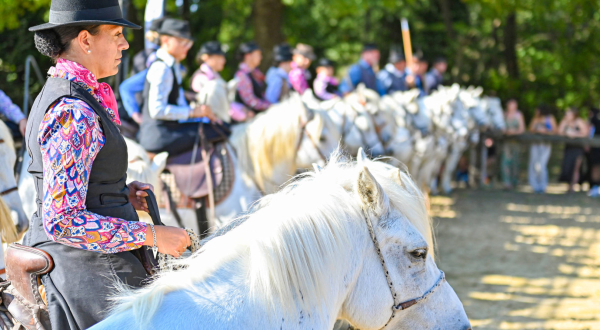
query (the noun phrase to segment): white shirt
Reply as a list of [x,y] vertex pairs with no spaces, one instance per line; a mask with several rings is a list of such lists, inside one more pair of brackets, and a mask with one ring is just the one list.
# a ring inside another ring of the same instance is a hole
[[[168,120],[188,120],[191,108],[185,99],[183,88],[180,87],[177,105],[168,104],[168,98],[173,86],[173,79],[176,79],[180,86],[182,79],[179,65],[171,55],[163,49],[159,49],[156,54],[158,59],[163,60],[154,62],[149,68],[146,79],[150,84],[148,95],[148,108],[150,116],[155,119]],[[175,72],[175,78],[173,74],[173,67]]]

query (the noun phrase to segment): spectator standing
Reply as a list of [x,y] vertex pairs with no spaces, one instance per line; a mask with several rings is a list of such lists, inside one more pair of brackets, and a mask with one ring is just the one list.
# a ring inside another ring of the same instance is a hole
[[[530,155],[528,172],[529,182],[535,193],[545,193],[548,183],[548,177],[547,164],[551,154],[551,144],[547,143],[533,143],[530,148]],[[530,124],[529,129],[532,133],[549,135],[554,134],[557,130],[556,121],[549,107],[545,105],[540,105],[535,111],[535,115]]]
[[[589,192],[588,191],[588,196],[593,197],[600,197],[600,148],[595,147],[590,149],[588,160],[589,169],[590,175],[590,182],[591,188]],[[592,108],[590,115],[590,136],[593,138],[600,138],[600,109],[596,108]]]
[[[521,147],[520,142],[508,140],[503,143],[501,162],[501,173],[504,186],[505,189],[511,189],[518,184],[520,155],[521,153]],[[523,115],[518,109],[518,102],[514,99],[510,99],[506,104],[505,120],[506,124],[506,131],[503,133],[508,136],[519,135],[525,133],[525,125]]]
[[293,60],[291,64],[292,69],[289,74],[290,82],[294,90],[301,95],[309,88],[308,82],[311,78],[311,75],[308,69],[310,65],[316,58],[312,46],[300,43],[299,42],[293,52]]
[[271,104],[277,103],[288,98],[292,87],[290,80],[290,72],[292,69],[292,60],[293,56],[291,48],[288,44],[281,44],[274,47],[273,51],[274,61],[274,65],[267,71],[266,80],[267,87],[265,97]]
[[[580,171],[583,159],[584,152],[583,147],[569,144],[565,145],[564,155],[561,168],[561,174],[559,180],[562,182],[566,182],[569,184],[569,188],[568,192],[573,192],[573,188],[575,184],[579,183],[580,179]],[[568,108],[564,117],[560,123],[558,129],[559,134],[571,138],[583,138],[588,136],[588,127],[584,120],[579,117],[577,108]]]
[[317,72],[317,76],[314,81],[313,86],[314,92],[316,97],[322,100],[329,100],[339,96],[339,84],[338,80],[334,76],[334,63],[326,58],[321,58],[318,63],[316,71]]

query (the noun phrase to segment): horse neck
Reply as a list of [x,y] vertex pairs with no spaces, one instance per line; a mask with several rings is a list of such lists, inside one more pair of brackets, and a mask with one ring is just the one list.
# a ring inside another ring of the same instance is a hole
[[[365,230],[360,230],[359,226],[354,226],[353,231],[352,246],[346,255],[335,257],[328,261],[333,266],[332,271],[321,275],[327,279],[326,289],[321,294],[322,301],[306,302],[305,306],[311,306],[310,310],[304,310],[300,307],[291,315],[282,309],[279,304],[275,304],[274,309],[252,299],[249,294],[250,290],[246,277],[242,275],[248,273],[244,265],[250,262],[249,256],[244,256],[241,260],[233,258],[218,265],[213,272],[196,286],[198,294],[203,299],[193,300],[200,304],[197,308],[204,319],[197,322],[206,324],[217,319],[228,319],[228,324],[214,324],[210,329],[238,328],[233,325],[239,324],[239,328],[252,329],[273,329],[277,328],[294,329],[331,329],[336,320],[341,313],[346,298],[352,294],[352,290],[358,280],[369,244],[372,244]],[[295,297],[296,304],[300,306],[305,297]],[[214,309],[215,303],[229,307]]]

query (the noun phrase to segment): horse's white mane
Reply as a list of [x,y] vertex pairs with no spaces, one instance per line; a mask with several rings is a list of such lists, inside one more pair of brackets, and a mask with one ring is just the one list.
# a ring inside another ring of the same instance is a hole
[[293,97],[284,102],[274,105],[265,112],[256,116],[254,120],[244,124],[236,125],[233,130],[230,140],[237,153],[237,157],[244,172],[250,174],[260,190],[265,192],[266,182],[272,178],[276,166],[286,166],[290,177],[296,172],[295,163],[296,150],[303,122],[307,120],[307,111],[299,98]]
[[[268,306],[280,306],[291,315],[299,308],[311,308],[323,304],[322,290],[327,283],[327,274],[340,267],[336,258],[350,250],[353,243],[350,239],[352,233],[363,231],[367,233],[359,199],[354,193],[359,171],[362,167],[344,158],[337,150],[326,167],[318,173],[311,172],[298,176],[279,192],[265,197],[259,202],[253,213],[247,216],[242,223],[222,235],[209,240],[200,252],[178,263],[188,267],[184,270],[160,274],[153,283],[136,291],[123,289],[116,301],[115,312],[131,310],[139,323],[150,320],[160,305],[164,295],[175,290],[194,291],[201,281],[210,279],[215,271],[225,263],[231,262],[243,268],[242,273],[247,275],[247,283],[251,298]],[[391,207],[401,212],[423,235],[432,248],[433,242],[431,227],[422,194],[407,174],[390,165],[380,162],[367,161],[366,165],[389,197]],[[402,185],[398,184],[397,173],[401,175]],[[300,301],[301,306],[294,305],[293,301]],[[294,299],[301,295],[303,299]]]

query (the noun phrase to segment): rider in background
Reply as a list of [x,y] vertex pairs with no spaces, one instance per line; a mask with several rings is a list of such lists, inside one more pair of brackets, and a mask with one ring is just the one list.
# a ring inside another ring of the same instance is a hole
[[229,101],[227,97],[227,84],[219,74],[224,68],[226,61],[225,52],[221,44],[217,41],[209,41],[202,45],[196,59],[197,63],[201,65],[192,77],[191,84],[192,90],[197,93],[197,100],[201,103],[207,102],[215,116],[226,125],[230,124],[231,120]]
[[128,162],[127,147],[118,127],[120,121],[116,107],[117,102],[110,86],[97,80],[115,75],[121,62],[122,52],[130,47],[123,35],[123,27],[140,28],[120,17],[121,11],[117,0],[52,0],[48,23],[29,28],[35,32],[35,44],[40,53],[53,59],[56,64],[48,72],[48,79],[34,103],[28,122],[26,135],[28,152],[32,159],[28,168],[35,181],[37,208],[31,219],[31,228],[25,235],[24,244],[46,251],[54,259],[54,268],[40,278],[45,290],[52,329],[87,329],[104,318],[110,309],[110,298],[116,280],[136,288],[142,286],[148,274],[139,258],[142,245],[159,247],[157,251],[179,257],[190,243],[187,233],[181,228],[149,225],[138,221],[137,211],[149,211],[144,198],[151,186],[137,182],[126,184]]
[[302,95],[309,87],[308,82],[311,78],[311,75],[308,69],[310,65],[316,58],[312,46],[300,43],[299,42],[293,52],[293,61],[291,64],[292,69],[289,74],[289,79],[291,84],[295,91]]
[[[265,84],[265,76],[258,68],[262,60],[262,52],[260,48],[253,40],[249,42],[243,43],[239,46],[238,57],[241,62],[235,76],[238,82],[235,98],[235,103],[243,105],[245,110],[245,118],[232,118],[239,122],[254,117],[254,114],[266,110],[272,104],[266,100],[264,95],[266,87]],[[232,108],[237,108],[237,104],[233,104]]]
[[443,76],[447,69],[447,63],[446,59],[442,57],[438,57],[433,63],[432,69],[425,75],[425,86],[427,86],[427,90],[429,94],[436,90],[437,90],[438,86],[443,85],[444,80]]
[[0,116],[6,118],[5,122],[9,129],[11,130],[13,138],[18,138],[24,136],[27,123],[27,120],[25,116],[17,105],[13,103],[11,99],[0,89]]
[[408,74],[406,77],[406,83],[409,88],[417,88],[420,92],[420,96],[427,96],[427,88],[424,76],[427,71],[428,63],[423,59],[423,55],[419,53],[414,53],[412,59],[412,63],[408,70]]
[[273,50],[274,64],[267,72],[266,77],[266,81],[267,87],[265,95],[266,100],[273,104],[278,103],[288,98],[292,87],[289,74],[292,69],[292,59],[293,55],[290,45],[283,43],[285,44],[276,45]]
[[205,117],[204,133],[209,140],[219,134],[211,129],[209,121],[218,122],[208,105],[200,105],[194,108],[190,107],[186,100],[181,85],[182,79],[179,62],[186,58],[187,54],[193,44],[188,21],[168,18],[164,20],[159,30],[161,47],[157,52],[157,58],[148,70],[144,90],[143,118],[139,133],[140,144],[149,152],[158,153],[165,151],[174,156],[192,150],[198,134],[199,124],[189,119]]
[[391,94],[398,91],[404,91],[408,90],[406,79],[407,74],[405,58],[401,51],[395,49],[391,49],[388,64],[377,74],[379,94],[382,95]]
[[327,100],[332,99],[339,96],[339,84],[338,80],[334,76],[334,63],[330,60],[326,58],[322,58],[318,61],[316,70],[317,76],[313,82],[313,86],[314,92],[316,97],[322,100]]
[[374,69],[377,67],[380,59],[380,52],[377,46],[372,43],[366,43],[363,47],[360,60],[349,68],[346,78],[342,80],[339,89],[342,94],[346,94],[352,92],[361,82],[368,88],[377,91],[377,81]]
[[120,96],[124,107],[127,113],[136,123],[141,124],[142,118],[140,106],[143,102],[143,96],[142,94],[148,70],[147,70],[156,59],[156,51],[160,42],[158,32],[164,19],[163,18],[153,20],[149,29],[145,36],[150,45],[157,45],[156,48],[146,48],[134,56],[134,64],[132,70],[132,76],[122,82],[119,86]]

